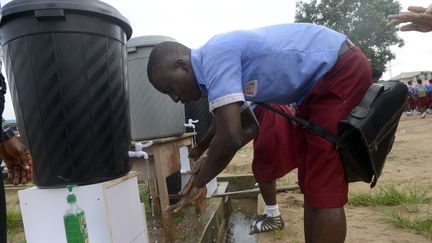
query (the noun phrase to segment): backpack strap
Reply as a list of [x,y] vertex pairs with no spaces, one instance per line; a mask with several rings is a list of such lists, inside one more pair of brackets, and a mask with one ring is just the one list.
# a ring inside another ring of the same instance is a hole
[[373,103],[380,92],[385,90],[385,86],[381,84],[372,84],[369,88],[364,96],[360,102],[351,112],[351,116],[352,116],[359,119],[365,118],[368,114]]
[[277,109],[273,107],[268,104],[259,102],[254,102],[254,103],[272,111],[278,114],[283,116],[288,119],[293,121],[299,124],[305,128],[308,129],[318,135],[334,143],[335,144],[337,149],[344,147],[344,143],[338,137],[327,130],[323,128],[322,128],[314,123],[300,118],[292,115],[281,110]]

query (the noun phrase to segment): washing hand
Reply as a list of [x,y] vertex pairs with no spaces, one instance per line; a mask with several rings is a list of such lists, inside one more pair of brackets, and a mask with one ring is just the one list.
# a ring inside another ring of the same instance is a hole
[[185,187],[178,193],[179,195],[184,196],[180,201],[175,204],[168,207],[167,211],[171,210],[175,213],[179,212],[181,209],[189,205],[195,205],[195,210],[197,214],[206,210],[206,203],[205,198],[206,200],[207,189],[204,185],[204,187],[197,187],[193,186],[193,182],[195,178],[195,175],[192,175],[189,181]]
[[206,208],[206,203],[205,199],[206,199],[207,190],[206,186],[200,187],[193,186],[193,183],[200,169],[202,163],[204,163],[207,158],[207,151],[202,151],[198,149],[196,150],[192,149],[190,155],[191,160],[192,159],[192,167],[190,171],[191,177],[186,185],[178,194],[184,197],[180,201],[175,204],[168,207],[167,211],[173,210],[174,213],[176,213],[186,206],[194,204],[196,213],[204,212]]

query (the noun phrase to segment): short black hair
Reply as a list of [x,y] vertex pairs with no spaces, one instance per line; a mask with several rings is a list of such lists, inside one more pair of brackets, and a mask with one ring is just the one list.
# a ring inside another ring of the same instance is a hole
[[167,42],[162,42],[154,47],[149,57],[147,68],[147,75],[151,83],[152,82],[152,78],[155,73],[164,69],[170,66],[170,65],[174,65],[175,61],[183,55],[190,54],[190,49],[187,47],[177,42],[169,41],[165,41]]
[[420,84],[422,84],[422,80],[421,79],[417,79],[417,83]]

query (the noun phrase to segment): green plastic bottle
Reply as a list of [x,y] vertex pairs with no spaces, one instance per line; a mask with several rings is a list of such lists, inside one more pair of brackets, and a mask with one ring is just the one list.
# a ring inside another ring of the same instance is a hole
[[71,192],[75,186],[71,185],[68,185],[67,188],[69,192],[67,199],[68,204],[69,208],[67,210],[64,215],[64,222],[66,234],[67,242],[70,243],[89,243],[88,237],[87,226],[84,212],[77,204],[76,195]]

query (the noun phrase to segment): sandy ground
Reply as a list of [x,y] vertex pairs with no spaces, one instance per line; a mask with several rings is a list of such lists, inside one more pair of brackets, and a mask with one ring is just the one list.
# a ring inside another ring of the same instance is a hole
[[[388,158],[382,175],[379,180],[376,188],[394,185],[399,189],[414,188],[424,190],[432,191],[432,117],[430,116],[425,119],[419,119],[419,116],[405,117],[401,119],[397,133],[397,137],[393,148]],[[380,207],[355,207],[348,204],[345,208],[347,219],[347,235],[346,242],[432,242],[423,236],[398,227],[387,221],[384,213],[386,208]],[[298,193],[278,193],[278,201],[281,213],[286,223],[286,227],[282,231],[259,234],[259,242],[304,242],[303,225],[303,196]],[[239,152],[224,172],[226,174],[251,173],[252,146],[249,144]],[[366,183],[355,183],[350,185],[350,193],[367,192],[373,192],[378,189],[370,189]],[[278,181],[278,185],[293,185],[296,181],[297,172],[295,170]],[[429,211],[429,205],[423,206],[424,209],[415,213],[412,217],[422,217],[432,214],[432,206]]]

